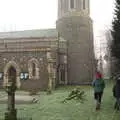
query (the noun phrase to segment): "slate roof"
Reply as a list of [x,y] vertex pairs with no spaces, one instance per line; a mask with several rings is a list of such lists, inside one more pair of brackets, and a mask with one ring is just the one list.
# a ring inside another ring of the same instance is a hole
[[0,39],[8,39],[23,38],[35,38],[50,37],[57,37],[58,33],[57,33],[56,29],[39,29],[35,30],[29,30],[21,31],[7,32],[0,32]]

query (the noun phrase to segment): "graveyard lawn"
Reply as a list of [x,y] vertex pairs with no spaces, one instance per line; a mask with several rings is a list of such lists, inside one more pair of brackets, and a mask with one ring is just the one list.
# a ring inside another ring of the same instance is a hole
[[[81,103],[74,101],[70,101],[66,103],[62,103],[61,101],[63,101],[67,96],[70,92],[72,90],[77,86],[66,86],[57,88],[55,91],[53,91],[51,95],[47,95],[46,92],[39,92],[38,95],[34,96],[38,101],[36,102],[38,103],[24,104],[20,104],[16,105],[18,116],[20,118],[32,118],[32,120],[119,120],[120,118],[120,112],[116,112],[113,108],[114,104],[114,100],[115,101],[112,95],[112,84],[109,84],[108,86],[107,84],[104,92],[102,104],[101,109],[100,111],[95,111],[95,102],[93,98],[93,88],[90,86],[78,86],[83,90],[85,91],[86,97],[86,101],[83,102],[85,103]],[[7,105],[5,104],[0,104],[0,120],[4,117],[4,112],[6,111]],[[5,94],[5,93],[1,91],[0,93],[0,97],[4,96]],[[25,93],[20,91],[17,93],[21,93],[23,94]],[[25,120],[29,120],[27,119],[22,119]]]

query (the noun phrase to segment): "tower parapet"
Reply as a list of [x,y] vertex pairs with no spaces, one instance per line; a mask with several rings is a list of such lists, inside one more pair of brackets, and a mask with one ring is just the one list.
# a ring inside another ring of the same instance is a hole
[[73,12],[75,12],[81,14],[85,14],[89,16],[90,10],[89,4],[90,6],[89,1],[90,0],[58,0],[58,19],[59,19]]

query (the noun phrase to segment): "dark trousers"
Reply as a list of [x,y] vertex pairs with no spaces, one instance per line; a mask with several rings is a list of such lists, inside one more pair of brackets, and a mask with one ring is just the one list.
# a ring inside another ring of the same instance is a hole
[[120,98],[116,98],[116,103],[115,101],[114,109],[119,110],[120,110]]
[[94,95],[95,100],[97,100],[97,102],[101,103],[101,99],[103,94],[103,92],[95,92]]

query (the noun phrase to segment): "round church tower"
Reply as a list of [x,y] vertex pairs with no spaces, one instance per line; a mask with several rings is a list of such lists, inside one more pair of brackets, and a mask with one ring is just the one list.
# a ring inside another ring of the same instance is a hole
[[93,80],[94,66],[94,59],[93,40],[93,34],[92,21],[89,15],[90,10],[89,6],[90,6],[89,0],[58,0],[58,19],[56,23],[56,28],[60,36],[67,40],[67,47],[68,65],[68,84],[88,84]]

